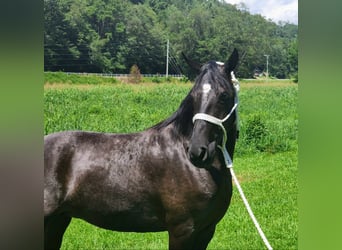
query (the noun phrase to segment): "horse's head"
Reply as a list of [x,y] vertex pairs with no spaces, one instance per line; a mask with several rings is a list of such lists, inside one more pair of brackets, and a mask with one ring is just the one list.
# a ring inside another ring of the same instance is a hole
[[[233,85],[231,73],[236,67],[238,60],[238,51],[235,49],[229,58],[226,63],[211,61],[203,65],[198,64],[190,60],[183,55],[190,66],[199,70],[199,74],[195,80],[195,84],[190,94],[192,96],[194,116],[193,121],[194,125],[187,153],[190,160],[195,166],[202,168],[206,168],[210,167],[213,161],[217,147],[226,143],[227,136],[226,131],[229,133],[235,125],[235,118],[236,116],[234,111],[236,107],[236,92]],[[235,144],[235,138],[229,138],[234,140]]]

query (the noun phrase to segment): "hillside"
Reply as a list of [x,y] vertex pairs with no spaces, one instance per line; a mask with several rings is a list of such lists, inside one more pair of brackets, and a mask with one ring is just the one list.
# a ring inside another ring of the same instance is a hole
[[128,73],[132,65],[137,64],[142,73],[164,73],[166,65],[166,45],[168,38],[170,42],[170,51],[169,72],[188,74],[189,71],[181,57],[182,50],[190,57],[201,62],[207,61],[211,59],[225,61],[235,46],[244,56],[238,70],[238,77],[251,78],[255,70],[266,71],[266,59],[265,54],[269,55],[269,69],[271,76],[279,78],[288,78],[296,75],[298,66],[297,33],[299,26],[287,23],[275,23],[259,15],[252,15],[245,9],[217,0],[133,0],[129,1],[117,0],[44,0],[44,55],[45,71],[97,72],[120,73]]

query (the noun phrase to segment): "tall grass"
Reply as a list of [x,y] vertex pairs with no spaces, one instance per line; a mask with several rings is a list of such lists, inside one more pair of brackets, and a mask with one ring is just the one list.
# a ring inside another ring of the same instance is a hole
[[[255,214],[274,249],[297,249],[297,234],[298,230],[297,221],[297,134],[298,126],[297,103],[297,94],[298,90],[296,85],[284,87],[269,87],[245,86],[243,84],[239,95],[240,101],[239,111],[240,121],[240,137],[237,143],[236,152],[234,161],[235,171]],[[120,84],[80,88],[76,86],[65,88],[46,88],[44,92],[44,133],[48,134],[56,131],[80,129],[85,130],[126,133],[144,130],[169,116],[177,109],[181,101],[191,88],[191,84],[169,84],[161,83],[153,85],[126,85]],[[167,249],[168,242],[167,233],[149,233],[143,234],[114,232],[100,229],[78,219],[74,219],[65,234],[62,249]],[[207,249],[264,249],[263,244],[246,212],[238,193],[234,190],[231,206],[225,216],[218,225],[214,238]]]
[[110,86],[96,86],[86,89],[81,90],[77,88],[45,89],[44,94],[45,101],[44,110],[45,134],[51,133],[56,131],[71,130],[89,130],[107,132],[126,133],[130,132],[141,131],[155,124],[165,118],[177,109],[178,105],[189,89],[189,85],[172,85],[164,84],[153,87],[149,86],[135,86],[122,84],[114,87]]
[[116,83],[119,81],[115,78],[111,77],[104,77],[88,75],[69,74],[62,72],[45,72],[44,75],[44,79],[45,83],[50,84],[58,83],[79,84],[111,84]]
[[264,152],[274,153],[288,151],[297,149],[298,119],[297,106],[298,90],[296,86],[289,86],[287,87],[276,87],[272,88],[268,87],[256,87],[246,89],[239,94],[240,102],[239,109],[241,134],[241,138],[238,144],[237,154]]
[[[45,135],[54,131],[71,130],[91,130],[107,132],[120,132],[125,133],[143,130],[170,116],[177,108],[192,86],[188,84],[165,84],[136,86],[120,84],[114,86],[96,86],[82,90],[75,88],[48,89],[44,91],[45,103],[44,109]],[[297,112],[297,86],[287,87],[256,87],[243,89],[239,95],[240,101],[239,109],[240,125],[240,137],[237,147],[236,154],[241,154],[261,152],[277,153],[297,149],[298,117]]]

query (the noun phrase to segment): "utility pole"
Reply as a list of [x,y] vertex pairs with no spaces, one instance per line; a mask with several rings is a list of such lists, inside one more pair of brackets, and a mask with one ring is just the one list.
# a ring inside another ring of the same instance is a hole
[[167,46],[166,61],[166,79],[168,76],[168,71],[169,57],[169,38],[167,41]]
[[264,56],[266,57],[266,80],[268,83],[269,71],[269,55],[265,54]]

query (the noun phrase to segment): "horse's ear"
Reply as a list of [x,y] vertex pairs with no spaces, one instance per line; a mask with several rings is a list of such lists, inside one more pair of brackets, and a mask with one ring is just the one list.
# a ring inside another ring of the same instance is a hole
[[201,71],[200,70],[202,66],[201,64],[194,61],[190,59],[182,52],[182,55],[187,64],[193,69],[197,71]]
[[228,60],[225,64],[225,71],[228,76],[230,76],[232,71],[236,68],[237,64],[238,64],[239,56],[238,52],[236,48],[234,48],[234,49]]

